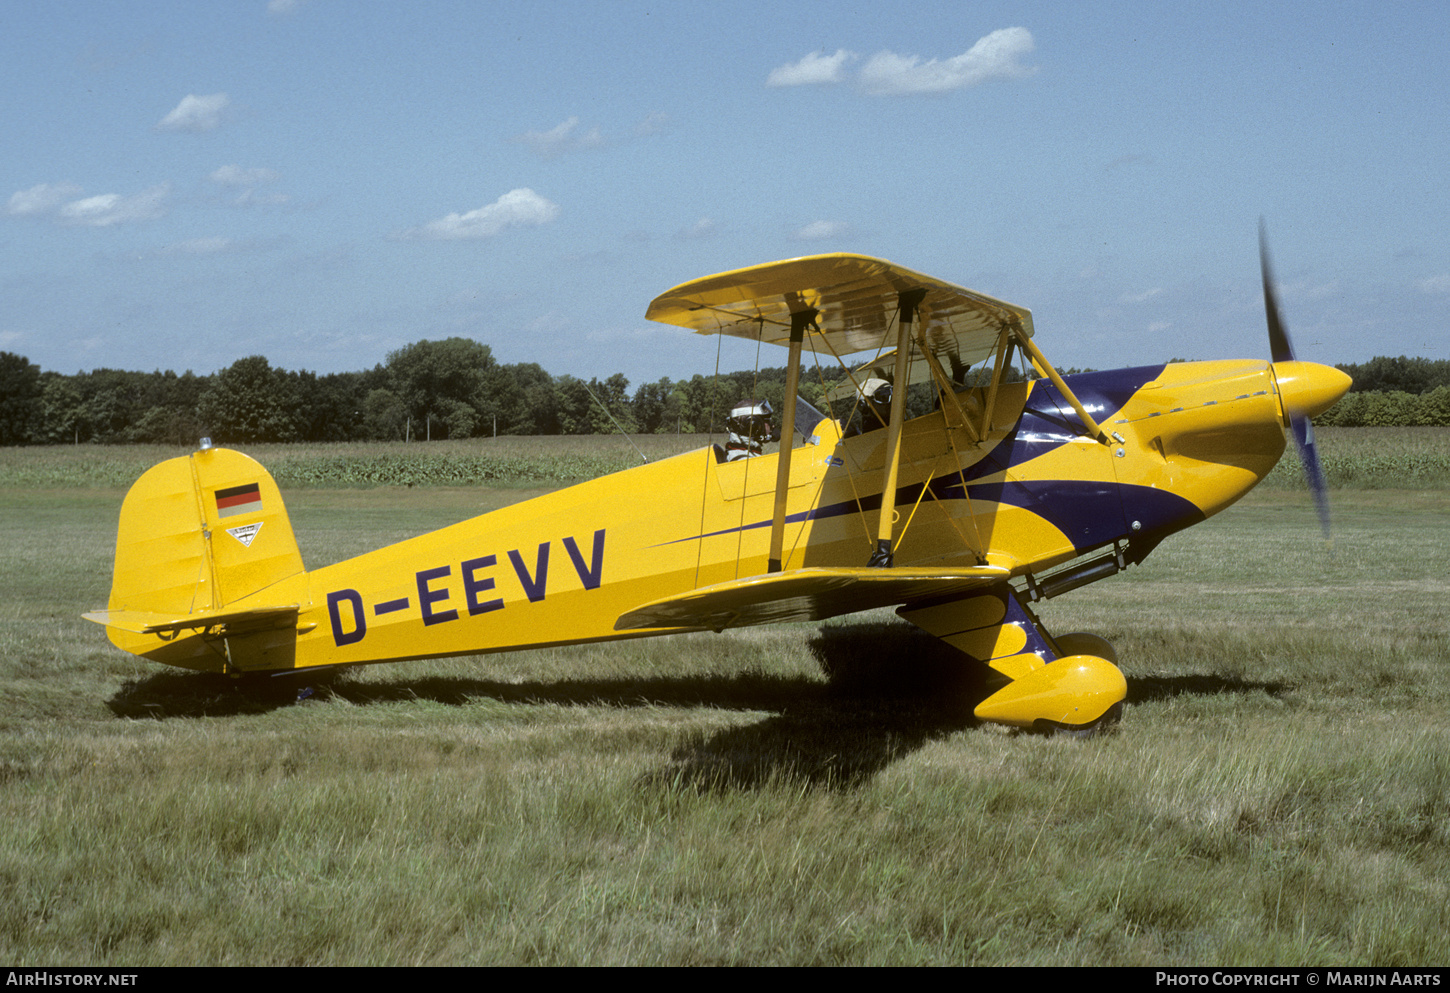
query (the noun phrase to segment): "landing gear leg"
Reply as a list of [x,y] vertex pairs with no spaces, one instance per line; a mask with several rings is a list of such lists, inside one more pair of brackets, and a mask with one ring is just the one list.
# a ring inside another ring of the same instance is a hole
[[1119,719],[1127,685],[1110,644],[1095,635],[1075,634],[1053,640],[1005,582],[982,593],[928,607],[902,608],[899,615],[1008,677],[1011,681],[975,707],[977,719],[1019,727],[1090,733]]

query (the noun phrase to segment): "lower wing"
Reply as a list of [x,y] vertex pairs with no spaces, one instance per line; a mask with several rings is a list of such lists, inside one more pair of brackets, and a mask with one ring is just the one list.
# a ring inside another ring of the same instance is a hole
[[634,608],[619,617],[614,628],[619,631],[662,627],[719,630],[772,623],[813,621],[862,610],[951,596],[1006,580],[1011,571],[998,566],[971,566],[954,568],[841,568],[811,567],[761,575],[718,584],[667,597]]

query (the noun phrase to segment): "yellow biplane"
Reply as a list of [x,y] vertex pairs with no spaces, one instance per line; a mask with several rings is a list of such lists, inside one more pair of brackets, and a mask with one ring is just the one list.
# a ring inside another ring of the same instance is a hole
[[[1022,727],[1088,730],[1118,717],[1127,686],[1110,644],[1090,634],[1051,635],[1032,605],[1140,562],[1165,537],[1225,509],[1260,481],[1280,459],[1287,429],[1298,438],[1322,514],[1327,514],[1308,417],[1331,406],[1351,385],[1335,368],[1294,361],[1262,263],[1273,360],[1187,362],[1060,376],[1035,344],[1029,310],[871,257],[831,254],[759,265],[687,282],[655,298],[646,316],[706,334],[728,334],[785,346],[789,351],[780,451],[728,462],[718,445],[605,476],[323,568],[305,570],[278,487],[263,466],[240,453],[210,446],[151,468],[133,485],[122,507],[109,609],[89,614],[121,649],[167,665],[241,675],[473,654],[823,618],[884,606],[999,673],[1003,685],[975,708],[978,719]],[[871,350],[871,360],[849,372],[849,384],[884,378],[894,386],[887,425],[851,434],[796,396],[803,351],[839,360]],[[933,383],[940,405],[925,417],[905,418],[907,384]],[[1014,382],[1006,375],[1015,354],[1036,369],[1037,378]]]

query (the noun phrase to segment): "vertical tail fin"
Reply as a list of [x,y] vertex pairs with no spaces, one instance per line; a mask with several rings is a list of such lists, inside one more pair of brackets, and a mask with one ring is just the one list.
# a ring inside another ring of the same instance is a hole
[[[161,662],[208,670],[285,667],[291,664],[275,653],[295,638],[295,630],[284,632],[278,627],[298,615],[300,589],[265,597],[256,595],[305,571],[281,494],[269,473],[253,459],[231,450],[210,448],[161,463],[146,472],[130,489],[121,510],[112,587],[107,610],[85,616],[107,626],[112,642],[122,649]],[[271,636],[258,639],[255,634],[271,630]],[[244,642],[246,658],[237,657]]]

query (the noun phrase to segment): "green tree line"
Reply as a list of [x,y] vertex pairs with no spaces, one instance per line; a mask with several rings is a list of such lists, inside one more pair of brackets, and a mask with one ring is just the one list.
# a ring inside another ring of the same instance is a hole
[[1419,395],[1402,391],[1354,391],[1347,394],[1333,407],[1315,418],[1315,422],[1322,425],[1351,427],[1368,426],[1450,426],[1450,386],[1441,386]]
[[1450,426],[1450,360],[1381,356],[1364,363],[1337,365],[1339,369],[1350,375],[1353,380],[1351,391],[1332,408],[1315,419],[1318,424],[1340,426]]
[[[633,390],[623,373],[586,381],[569,375],[553,376],[536,364],[499,364],[488,346],[466,338],[416,342],[389,354],[385,362],[365,371],[319,375],[276,368],[263,356],[248,356],[211,375],[102,369],[70,375],[41,370],[23,356],[0,351],[0,445],[83,443],[121,444],[130,443],[194,444],[204,435],[219,443],[454,439],[502,434],[527,435],[614,433],[703,433],[722,430],[729,408],[746,396],[764,397],[779,408],[786,378],[784,368],[648,382]],[[803,374],[801,393],[817,404],[826,386]]]
[[1392,393],[1397,392],[1413,395],[1423,395],[1441,387],[1450,387],[1450,360],[1400,357],[1376,357],[1365,363],[1340,364],[1335,367],[1351,376],[1354,382],[1352,392]]
[[[212,375],[101,369],[69,375],[42,370],[22,356],[0,351],[0,445],[79,443],[159,443],[189,445],[206,435],[219,443],[388,440],[462,438],[499,434],[700,433],[722,430],[729,408],[743,397],[764,397],[780,410],[786,377],[784,367],[643,383],[633,390],[623,373],[586,381],[567,375],[553,376],[536,364],[499,364],[488,346],[463,337],[407,344],[371,370],[323,375],[274,368],[264,356],[249,356]],[[1339,366],[1356,380],[1352,392],[1317,420],[1337,425],[1450,425],[1450,361],[1400,357]],[[803,369],[801,393],[806,399],[825,410],[824,393],[841,378],[823,380]],[[919,415],[932,408],[931,388],[915,385],[908,395],[908,412]]]

